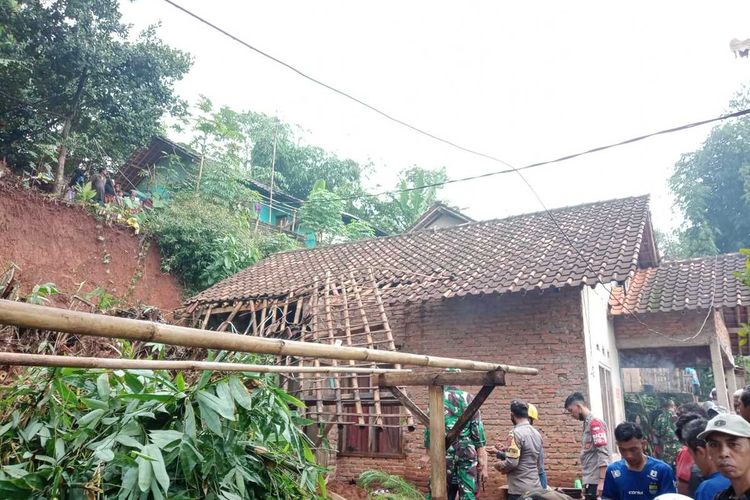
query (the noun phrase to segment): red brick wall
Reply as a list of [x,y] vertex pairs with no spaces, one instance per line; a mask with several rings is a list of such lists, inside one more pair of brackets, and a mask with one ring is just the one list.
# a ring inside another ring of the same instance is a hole
[[[540,413],[539,429],[545,434],[546,468],[552,485],[571,486],[579,473],[578,451],[581,427],[566,414],[562,406],[567,395],[574,391],[586,392],[585,361],[580,294],[578,288],[540,294],[470,297],[389,308],[389,315],[398,343],[402,343],[404,351],[512,364],[540,368],[540,374],[534,377],[511,375],[507,377],[507,386],[496,388],[481,410],[489,444],[505,438],[512,426],[509,415],[509,403],[512,398],[522,398],[537,405]],[[429,474],[429,463],[423,459],[427,452],[422,446],[423,428],[420,424],[414,433],[404,433],[406,459],[377,459],[341,456],[337,458],[336,479],[351,480],[365,469],[374,468],[401,475],[425,488]],[[427,408],[426,390],[412,387],[408,393],[423,409]],[[490,473],[492,491],[505,482],[505,476],[492,469]],[[475,394],[478,388],[465,388]]]

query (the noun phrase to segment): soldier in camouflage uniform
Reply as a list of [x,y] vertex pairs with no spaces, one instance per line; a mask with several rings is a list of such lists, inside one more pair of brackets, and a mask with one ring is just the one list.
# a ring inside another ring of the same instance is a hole
[[[485,448],[486,440],[484,427],[478,410],[473,417],[462,430],[458,438],[446,451],[448,499],[453,500],[457,493],[460,500],[476,500],[481,477],[487,478],[487,457]],[[469,405],[473,398],[471,394],[452,386],[445,386],[444,391],[444,403],[445,427],[446,433],[450,430]],[[429,429],[426,429],[424,443],[429,450]]]
[[659,443],[661,451],[659,458],[668,464],[674,467],[676,456],[681,446],[675,432],[676,428],[675,416],[676,414],[676,406],[673,400],[665,400],[662,406],[662,411],[655,419],[653,428],[653,432]]

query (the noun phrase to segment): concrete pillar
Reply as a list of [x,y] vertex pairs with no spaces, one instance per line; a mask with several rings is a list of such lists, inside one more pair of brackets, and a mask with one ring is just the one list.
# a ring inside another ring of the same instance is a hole
[[727,382],[727,386],[729,398],[729,402],[730,406],[728,407],[728,411],[733,412],[733,395],[736,391],[738,389],[733,367],[725,369],[725,377]]
[[717,337],[713,336],[710,341],[710,353],[712,364],[712,368],[717,396],[717,400],[718,404],[728,409],[731,409],[730,399],[727,390],[727,383],[723,366],[721,350]]

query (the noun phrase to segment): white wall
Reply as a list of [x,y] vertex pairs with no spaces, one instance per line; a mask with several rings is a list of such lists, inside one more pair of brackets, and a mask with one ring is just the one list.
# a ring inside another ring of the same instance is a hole
[[607,422],[610,429],[614,429],[617,424],[625,420],[625,413],[622,384],[619,363],[619,354],[615,343],[614,326],[612,318],[608,314],[609,307],[610,287],[599,284],[594,288],[583,286],[582,291],[582,298],[584,334],[586,353],[586,364],[588,379],[590,408],[595,415],[604,417],[599,367],[603,366],[611,372],[612,394],[614,410],[614,422]]

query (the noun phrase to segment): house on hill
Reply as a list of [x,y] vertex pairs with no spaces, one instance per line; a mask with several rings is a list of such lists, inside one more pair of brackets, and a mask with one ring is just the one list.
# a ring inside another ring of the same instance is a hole
[[[614,426],[627,418],[625,391],[637,393],[649,389],[669,393],[684,393],[684,368],[693,367],[715,380],[720,403],[728,405],[728,395],[736,387],[734,359],[737,323],[747,320],[750,291],[731,275],[743,267],[743,258],[736,254],[672,262],[660,262],[651,222],[648,197],[630,197],[493,220],[411,231],[401,235],[276,254],[189,299],[187,309],[206,324],[223,325],[232,320],[256,323],[259,304],[287,304],[294,293],[326,276],[349,273],[353,269],[365,269],[385,277],[373,290],[381,292],[394,347],[403,351],[536,367],[538,377],[507,376],[507,385],[494,392],[484,404],[481,411],[490,444],[500,443],[510,429],[509,402],[516,397],[534,403],[540,411],[539,429],[546,435],[546,463],[551,485],[571,485],[579,473],[580,424],[569,417],[562,406],[567,395],[578,390],[587,395],[592,411],[610,423],[610,440]],[[411,433],[395,426],[338,425],[329,437],[336,449],[336,477],[345,480],[356,478],[361,471],[374,468],[399,474],[424,486],[428,476],[420,424]],[[314,314],[307,328],[326,336],[340,325],[316,326]],[[409,390],[410,397],[426,409],[427,391]],[[491,472],[492,486],[502,485],[505,476]],[[398,403],[384,398],[376,403],[384,407]],[[270,319],[263,310],[264,321],[278,322],[276,311]],[[287,322],[286,305],[280,321]]]
[[[168,187],[177,181],[184,180],[185,176],[196,176],[201,162],[200,154],[186,146],[178,144],[162,136],[154,136],[150,144],[135,151],[115,175],[115,181],[127,192],[134,189],[144,196],[156,194],[163,197],[168,197]],[[256,180],[247,178],[245,185],[258,194],[260,200],[255,203],[256,223],[258,227],[283,233],[297,240],[308,248],[313,248],[317,245],[315,233],[301,225],[297,218],[298,212],[304,201]],[[358,218],[354,215],[342,213],[342,219],[345,225]],[[376,236],[383,236],[383,232],[375,229]]]

